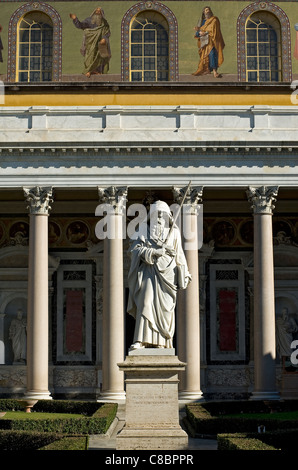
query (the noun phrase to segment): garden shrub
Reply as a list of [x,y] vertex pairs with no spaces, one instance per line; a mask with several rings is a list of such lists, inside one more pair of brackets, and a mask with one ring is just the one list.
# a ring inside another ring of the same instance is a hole
[[[34,407],[29,419],[0,419],[0,450],[34,450],[51,445],[50,449],[62,450],[67,448],[71,450],[88,446],[88,435],[93,434],[103,434],[107,432],[117,413],[117,404],[112,403],[80,402],[73,402],[60,400],[56,402],[51,400],[40,400]],[[71,413],[82,414],[81,418],[76,417],[50,418],[41,419],[43,418],[34,419],[34,411],[39,412]],[[5,399],[0,401],[0,411],[22,411],[23,407],[18,400]],[[59,444],[58,441],[66,437],[70,439]],[[81,438],[77,441],[74,437]]]
[[20,431],[4,430],[0,430],[0,451],[9,450],[19,451],[30,450],[36,450],[41,447],[49,444],[64,437],[62,434],[52,433]]
[[253,451],[260,450],[264,451],[265,450],[277,450],[276,448],[265,443],[258,439],[254,438],[249,438],[245,435],[237,434],[220,434],[217,436],[218,446],[218,451],[235,450],[248,450]]
[[[186,406],[186,415],[193,428],[197,434],[211,434],[215,435],[221,433],[257,432],[259,426],[264,425],[267,431],[272,431],[286,429],[292,429],[297,428],[297,420],[281,420],[270,418],[255,417],[250,418],[225,416],[223,412],[219,415],[220,404],[216,403],[217,407],[216,414],[211,414],[212,407],[207,404],[190,404]],[[252,413],[254,405],[259,413],[261,409],[265,410],[261,403],[249,404]],[[239,412],[240,408],[239,403],[235,402],[235,407],[237,411],[229,409],[229,413],[234,412]],[[224,402],[221,410],[226,410],[229,408]],[[268,413],[268,407],[266,411]]]

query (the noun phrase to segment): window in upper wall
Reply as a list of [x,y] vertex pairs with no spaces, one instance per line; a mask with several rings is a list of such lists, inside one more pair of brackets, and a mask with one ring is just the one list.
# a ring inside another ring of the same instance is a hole
[[164,17],[157,12],[143,12],[134,19],[131,25],[130,36],[130,81],[167,81],[169,74],[169,63],[168,25]]
[[289,19],[283,10],[277,5],[270,2],[255,2],[244,8],[240,14],[237,21],[238,63],[238,75],[239,81],[258,82],[291,82],[292,78],[291,53],[291,35]]
[[170,81],[178,81],[178,39],[177,20],[169,8],[163,4],[158,2],[140,2],[128,10],[124,16],[122,22],[122,59],[121,76],[123,81],[145,82]]
[[25,82],[29,83],[51,81],[59,81],[62,77],[62,63],[61,59],[62,39],[62,24],[60,16],[52,6],[42,2],[31,2],[21,6],[12,14],[9,24],[9,38],[8,61],[7,78],[9,82]]
[[18,49],[17,72],[19,82],[35,82],[52,81],[53,48],[53,28],[51,19],[45,14],[41,12],[31,12],[23,17],[18,28]]
[[280,24],[276,17],[271,14],[260,12],[250,16],[246,24],[246,67],[247,81],[255,81],[259,82],[272,81],[282,81],[281,60],[280,35]]

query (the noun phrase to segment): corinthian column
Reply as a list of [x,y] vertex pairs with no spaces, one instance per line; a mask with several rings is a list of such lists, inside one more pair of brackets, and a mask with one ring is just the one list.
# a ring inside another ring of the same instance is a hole
[[111,187],[106,189],[98,188],[99,196],[99,203],[106,205],[107,215],[107,231],[104,239],[103,270],[103,311],[102,366],[102,390],[101,394],[104,400],[120,400],[125,398],[124,385],[124,376],[117,364],[123,362],[124,358],[124,295],[123,268],[123,233],[125,218],[127,188],[122,188]]
[[276,354],[275,339],[275,303],[274,280],[273,245],[272,226],[272,216],[275,202],[278,192],[278,187],[263,187],[250,187],[247,192],[248,198],[252,205],[254,216],[254,390],[252,399],[259,399],[264,400],[277,399],[275,361]]
[[202,208],[200,205],[202,198],[203,187],[197,187],[192,189],[182,188],[173,188],[175,201],[180,204],[187,190],[187,192],[182,211],[182,242],[189,270],[192,280],[186,289],[178,291],[177,306],[177,329],[176,333],[177,343],[177,352],[180,360],[186,363],[185,371],[180,373],[179,396],[180,400],[199,400],[202,396],[200,374],[200,315],[199,290],[198,229],[198,216],[199,212]]
[[28,203],[30,222],[28,276],[27,339],[27,389],[26,398],[31,399],[50,399],[50,394],[48,388],[48,301],[48,218],[52,196],[52,188],[44,188],[37,187],[30,189],[24,188],[24,194]]

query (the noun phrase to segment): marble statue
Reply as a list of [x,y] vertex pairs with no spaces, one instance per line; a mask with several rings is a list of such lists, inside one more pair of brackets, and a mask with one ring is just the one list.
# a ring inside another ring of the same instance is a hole
[[172,348],[175,325],[175,307],[178,288],[185,289],[189,283],[191,279],[186,260],[182,247],[180,231],[174,222],[169,206],[164,201],[156,201],[151,207],[147,227],[147,235],[142,235],[132,241],[130,246],[131,264],[128,279],[129,290],[128,311],[136,320],[133,344],[131,350],[147,347]]
[[281,357],[290,357],[293,351],[291,348],[291,344],[293,340],[293,334],[298,331],[298,327],[294,319],[288,315],[288,308],[283,308],[281,316],[277,318],[276,323],[276,335],[277,351]]
[[23,316],[23,312],[20,308],[17,312],[17,318],[13,319],[10,325],[9,332],[9,340],[11,338],[14,357],[14,362],[19,362],[24,363],[26,359],[26,322]]

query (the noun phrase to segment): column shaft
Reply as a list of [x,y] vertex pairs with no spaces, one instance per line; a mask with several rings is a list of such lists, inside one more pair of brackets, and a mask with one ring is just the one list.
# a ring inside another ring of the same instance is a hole
[[[192,277],[192,280],[186,289],[178,292],[177,311],[177,351],[180,360],[186,363],[185,371],[180,373],[179,396],[180,400],[197,400],[202,397],[200,371],[200,316],[199,293],[199,271],[198,248],[198,202],[202,193],[202,188],[190,190],[185,200],[185,205],[183,208],[183,217],[182,238],[184,251],[190,273]],[[183,195],[183,190],[179,190],[175,189],[176,193]],[[179,197],[175,198],[179,203]]]
[[117,365],[124,361],[124,293],[123,270],[123,218],[125,211],[126,196],[127,192],[126,188],[119,188],[111,187],[106,189],[102,189],[98,188],[101,202],[106,205],[109,212],[108,222],[110,230],[104,241],[103,291],[103,323],[102,354],[102,389],[101,396],[106,400],[118,401],[125,398],[124,385],[124,375]]
[[[106,396],[123,395],[124,391],[124,381],[123,372],[119,370],[118,363],[123,361],[124,357],[124,307],[123,284],[123,251],[122,247],[123,241],[116,239],[105,239],[104,244],[104,262],[103,285],[103,349],[102,353],[103,367],[103,380],[102,393]],[[115,214],[114,219],[115,224],[122,223],[122,218]]]
[[25,194],[30,205],[30,224],[29,247],[28,272],[28,300],[27,323],[27,390],[26,397],[33,399],[50,399],[50,394],[48,387],[48,325],[49,323],[48,312],[48,219],[49,203],[51,199],[52,192],[51,188],[43,189],[38,187],[31,190],[24,189]]
[[263,399],[270,400],[279,398],[276,388],[276,380],[275,359],[276,355],[275,336],[275,303],[274,280],[273,242],[272,237],[272,212],[274,208],[273,203],[279,189],[275,188],[259,187],[261,188],[249,188],[248,192],[248,196],[253,204],[254,216],[254,391],[251,399]]
[[33,392],[49,395],[48,388],[48,215],[30,215],[29,265],[28,282],[28,311],[27,340],[28,344],[27,363],[27,389],[30,394]]
[[262,395],[264,393],[276,391],[275,378],[275,358],[276,354],[275,337],[275,312],[274,289],[274,272],[273,255],[272,232],[272,217],[270,214],[254,215],[254,317],[254,346],[255,388],[254,392]]

